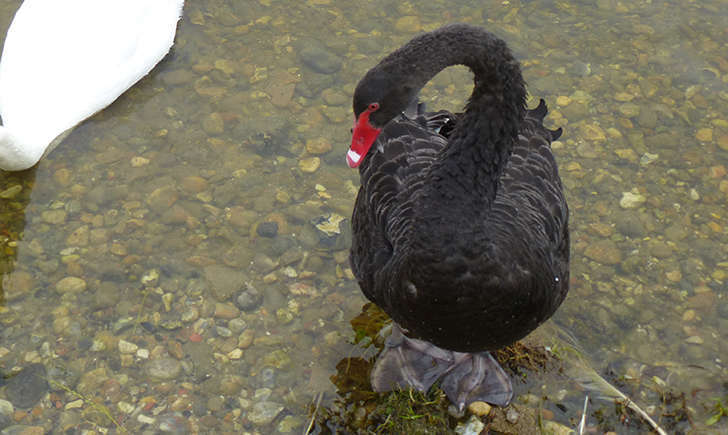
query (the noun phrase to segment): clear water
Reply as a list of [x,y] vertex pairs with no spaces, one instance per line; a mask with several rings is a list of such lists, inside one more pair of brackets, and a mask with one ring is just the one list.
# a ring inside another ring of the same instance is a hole
[[[7,375],[34,362],[61,369],[48,375],[89,400],[72,405],[80,397],[56,387],[29,412],[15,411],[12,423],[42,427],[48,431],[115,427],[89,401],[104,403],[121,426],[132,432],[170,427],[199,431],[304,432],[310,404],[323,392],[324,407],[336,400],[336,388],[330,380],[343,357],[375,353],[351,344],[355,334],[350,324],[365,302],[347,268],[347,227],[337,220],[350,215],[359,175],[343,163],[351,124],[350,97],[357,80],[380,58],[418,32],[460,21],[482,25],[506,40],[520,58],[534,104],[543,97],[551,107],[547,125],[564,128],[563,138],[554,146],[572,210],[572,283],[570,295],[553,320],[576,337],[589,364],[628,393],[657,420],[666,421],[666,394],[683,395],[691,423],[682,422],[678,430],[727,432],[727,417],[706,428],[716,399],[728,400],[728,298],[727,201],[728,195],[728,14],[722,1],[493,1],[367,2],[319,0],[199,1],[187,3],[172,53],[154,71],[105,110],[76,128],[56,150],[30,171],[0,174],[0,265],[4,301],[0,307],[0,370]],[[554,373],[530,376],[518,391],[565,404],[549,418],[574,428],[585,392],[574,380]],[[471,87],[467,71],[455,68],[439,75],[422,94],[430,108],[459,108]],[[588,424],[622,433],[645,431],[610,414],[606,427],[591,413]],[[19,1],[0,4],[0,28],[6,29]],[[611,402],[594,400],[592,407],[612,412]],[[235,307],[242,293],[245,310]]]

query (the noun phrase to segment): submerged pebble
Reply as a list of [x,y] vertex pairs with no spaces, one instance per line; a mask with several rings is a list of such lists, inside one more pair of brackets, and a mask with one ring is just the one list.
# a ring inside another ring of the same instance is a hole
[[5,388],[5,396],[15,407],[24,409],[33,407],[48,391],[49,386],[46,380],[47,376],[44,364],[36,363],[38,364],[32,364],[24,368],[19,372],[8,379]]
[[262,401],[264,402],[255,403],[248,415],[248,419],[255,425],[262,426],[269,424],[284,410],[284,406],[275,402],[269,401]]

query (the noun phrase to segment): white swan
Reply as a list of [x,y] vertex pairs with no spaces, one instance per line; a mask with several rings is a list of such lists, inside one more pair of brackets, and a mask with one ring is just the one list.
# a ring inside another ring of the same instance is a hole
[[0,127],[0,170],[22,170],[33,166],[63,138],[63,133],[110,104],[119,96],[148,73],[166,55],[173,43],[177,24],[182,12],[183,0],[25,0],[16,13],[7,33],[0,63],[0,115],[4,124]]

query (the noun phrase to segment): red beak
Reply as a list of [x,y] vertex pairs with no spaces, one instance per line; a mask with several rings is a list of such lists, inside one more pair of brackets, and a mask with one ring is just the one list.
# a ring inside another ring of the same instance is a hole
[[350,168],[356,168],[361,162],[381,131],[381,129],[374,128],[369,121],[369,117],[372,111],[368,109],[360,114],[354,125],[352,136],[352,142],[350,148],[347,153],[347,162]]

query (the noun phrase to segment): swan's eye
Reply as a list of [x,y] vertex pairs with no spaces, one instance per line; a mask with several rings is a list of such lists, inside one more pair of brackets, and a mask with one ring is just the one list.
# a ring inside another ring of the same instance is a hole
[[370,103],[368,107],[368,111],[372,112],[378,110],[379,108],[379,104],[377,103]]

